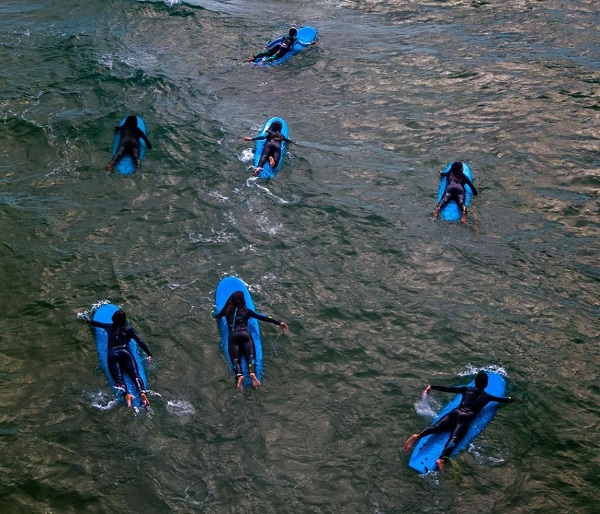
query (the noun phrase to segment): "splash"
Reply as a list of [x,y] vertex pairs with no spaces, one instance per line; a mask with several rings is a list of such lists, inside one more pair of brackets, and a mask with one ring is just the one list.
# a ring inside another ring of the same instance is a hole
[[500,375],[504,377],[508,378],[508,374],[506,370],[502,367],[498,365],[491,365],[479,367],[474,366],[470,363],[468,363],[465,371],[458,373],[457,376],[461,377],[474,376],[480,371],[492,372]]
[[167,403],[167,409],[169,412],[178,416],[184,416],[191,415],[195,414],[195,410],[191,402],[184,400],[168,400]]
[[440,409],[440,405],[429,397],[424,391],[420,400],[414,404],[415,410],[419,416],[427,417],[432,419],[436,417]]

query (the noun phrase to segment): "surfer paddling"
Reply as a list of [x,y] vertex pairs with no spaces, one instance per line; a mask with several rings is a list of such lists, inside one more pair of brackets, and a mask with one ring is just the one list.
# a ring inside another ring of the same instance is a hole
[[444,172],[440,172],[440,176],[448,179],[441,199],[432,214],[433,218],[437,218],[442,208],[452,200],[457,202],[461,211],[461,222],[466,224],[467,218],[467,208],[465,204],[465,184],[471,188],[473,195],[477,196],[478,193],[470,178],[463,172],[463,162],[454,162],[448,171]]
[[489,380],[486,371],[479,371],[475,379],[475,387],[465,386],[428,385],[424,394],[428,394],[432,389],[444,392],[462,394],[460,405],[449,412],[436,423],[409,437],[404,444],[404,451],[408,452],[412,449],[419,439],[428,435],[446,432],[450,432],[450,436],[439,459],[435,460],[438,471],[442,472],[447,461],[457,445],[464,437],[473,421],[481,411],[489,402],[510,403],[517,400],[510,397],[499,397],[484,392]]
[[226,318],[229,332],[228,343],[228,351],[236,376],[236,387],[242,391],[244,378],[241,366],[241,358],[245,357],[247,361],[253,387],[258,388],[261,384],[255,373],[255,346],[251,335],[248,330],[248,321],[253,318],[280,326],[285,333],[289,330],[288,325],[282,321],[278,321],[269,316],[259,314],[247,307],[243,291],[236,291],[230,296],[222,309],[219,313],[213,312],[213,318]]
[[271,124],[266,132],[252,138],[248,137],[243,138],[244,141],[250,141],[267,140],[262,150],[261,156],[258,162],[253,175],[256,176],[261,171],[268,159],[270,167],[274,170],[278,165],[281,155],[281,146],[282,142],[292,143],[291,140],[281,133],[283,126],[281,122],[276,120]]
[[133,115],[127,117],[122,125],[115,127],[115,133],[120,132],[120,141],[117,149],[111,161],[107,166],[107,171],[112,172],[117,162],[126,155],[129,155],[133,160],[136,166],[135,171],[135,176],[139,175],[141,164],[140,156],[141,146],[140,140],[144,141],[148,149],[152,149],[152,145],[142,130],[138,126],[137,116]]

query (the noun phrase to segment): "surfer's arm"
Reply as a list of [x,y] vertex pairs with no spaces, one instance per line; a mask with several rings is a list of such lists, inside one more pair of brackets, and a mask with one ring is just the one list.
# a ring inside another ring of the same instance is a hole
[[465,176],[465,184],[467,184],[471,189],[474,195],[477,196],[478,194],[477,190],[469,178]]
[[142,139],[144,140],[148,149],[152,149],[152,145],[148,138],[146,136],[141,129],[138,128],[139,133],[138,136]]
[[461,394],[465,392],[467,388],[466,386],[457,386],[435,385],[431,385],[430,387],[431,389],[443,392]]
[[268,137],[268,134],[263,134],[253,137],[250,139],[251,141],[264,140]]
[[292,140],[288,138],[285,136],[283,136],[283,141],[287,142],[288,143],[292,143]]
[[211,314],[213,318],[220,318],[224,316],[225,307],[219,312],[217,314],[216,306],[215,308]]
[[275,319],[269,316],[263,315],[256,312],[248,308],[248,315],[253,318],[280,326],[284,331],[288,330],[287,324],[282,321],[275,320]]
[[94,327],[101,328],[107,331],[107,333],[110,329],[112,325],[111,323],[105,323],[99,322],[92,319],[88,320],[89,325]]
[[490,402],[491,401],[492,401],[500,403],[510,403],[515,401],[517,400],[510,397],[500,397],[492,395],[489,395]]
[[152,356],[148,346],[137,333],[132,327],[129,327],[130,332],[130,336],[142,349],[147,355],[150,359]]

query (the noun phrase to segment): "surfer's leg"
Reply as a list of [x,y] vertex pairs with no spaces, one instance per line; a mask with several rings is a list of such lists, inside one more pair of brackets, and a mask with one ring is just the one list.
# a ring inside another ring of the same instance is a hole
[[228,351],[229,355],[234,371],[236,375],[236,384],[238,389],[243,389],[243,375],[241,366],[240,361],[240,357],[243,350],[239,335],[234,332],[229,335]]
[[405,443],[404,448],[405,451],[409,451],[416,443],[420,438],[430,435],[451,430],[454,425],[456,415],[455,411],[452,411],[443,417],[436,423],[426,428],[417,434],[414,434],[409,437]]
[[466,223],[467,219],[467,208],[464,202],[465,202],[465,194],[463,189],[463,192],[458,194],[457,197],[457,201],[459,205],[461,212],[461,221],[462,223]]
[[131,145],[129,152],[130,155],[134,163],[136,164],[135,175],[139,175],[140,168],[141,164],[141,161],[139,157],[140,153],[140,147],[139,140],[136,145]]
[[472,415],[462,413],[458,413],[456,417],[456,423],[440,457],[436,462],[439,471],[442,472],[446,463],[454,451],[456,447],[466,434],[471,423],[474,418]]
[[452,193],[447,187],[442,197],[432,214],[433,218],[437,218],[442,208],[451,200],[452,196]]
[[115,383],[115,388],[123,393],[124,395],[128,393],[126,385],[123,377],[119,360],[119,354],[109,350],[107,362],[109,372]]
[[271,155],[269,158],[270,167],[274,169],[278,164],[280,159],[281,153],[281,148],[280,144],[273,142],[273,145]]
[[252,338],[249,333],[248,336],[244,342],[244,353],[247,360],[251,379],[254,388],[260,387],[261,383],[258,379],[255,374],[255,346]]

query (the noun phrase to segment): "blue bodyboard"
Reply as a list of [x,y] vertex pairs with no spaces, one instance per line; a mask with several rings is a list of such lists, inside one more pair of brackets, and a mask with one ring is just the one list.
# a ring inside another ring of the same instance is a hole
[[[287,146],[287,141],[281,141],[281,153],[279,161],[274,169],[270,167],[269,161],[267,160],[264,165],[262,170],[259,172],[258,177],[268,179],[272,179],[281,168],[285,157]],[[289,133],[287,123],[282,118],[274,117],[268,120],[264,125],[259,135],[263,135],[266,134],[269,128],[274,121],[278,121],[282,123],[282,128],[281,132],[285,137],[289,138]],[[257,167],[264,147],[267,141],[263,139],[256,142],[254,157],[254,167]]]
[[[107,359],[108,355],[108,333],[102,328],[96,327],[92,327],[94,333],[100,368],[102,368],[111,387],[115,388],[115,383],[109,371]],[[138,372],[146,388],[148,387],[145,371],[145,360],[143,352],[132,338],[129,343],[129,349],[134,357],[138,367]],[[94,311],[92,319],[99,322],[106,323],[112,323],[112,315],[119,307],[109,303],[101,306]],[[125,372],[123,376],[129,393],[134,395],[134,399],[132,403],[133,407],[142,407],[143,405],[136,386],[133,379]],[[119,399],[125,404],[124,395],[120,392],[116,392]]]
[[[217,286],[215,293],[215,307],[214,314],[218,314],[222,309],[229,298],[234,292],[239,291],[243,292],[247,307],[255,311],[253,300],[245,283],[237,277],[233,276],[227,276],[222,279]],[[248,330],[254,342],[255,350],[255,367],[254,371],[257,378],[262,381],[263,357],[262,345],[259,325],[256,319],[250,318],[248,325]],[[223,317],[217,320],[221,337],[221,347],[226,357],[227,361],[234,376],[235,376],[235,371],[229,355],[228,346],[229,330],[226,319],[227,318]],[[252,382],[249,376],[248,364],[244,356],[241,363],[244,376],[244,386],[251,386]]]
[[[125,175],[135,174],[136,164],[129,155],[125,155],[115,164],[114,169],[117,173]],[[116,132],[114,137],[111,156],[114,157],[120,144],[121,136],[121,132]],[[140,138],[140,155],[139,153],[140,162],[143,160],[147,147],[144,140]],[[141,117],[137,116],[138,126],[145,135],[146,133],[146,128],[144,120]],[[122,126],[126,119],[126,117],[121,120],[118,126]]]
[[[442,433],[429,435],[418,440],[413,450],[409,463],[409,467],[420,473],[425,474],[433,471],[437,471],[436,462],[440,457],[450,435],[450,431]],[[470,426],[465,436],[459,443],[454,450],[450,457],[455,456],[468,446],[483,430],[488,423],[494,418],[499,406],[498,402],[489,402],[477,416]],[[505,395],[506,387],[505,379],[497,373],[487,372],[489,381],[485,391],[490,394],[501,397]],[[432,423],[433,424],[459,405],[462,395],[458,394],[445,406]],[[474,380],[469,385],[474,386]]]
[[[259,58],[254,60],[253,63],[256,66],[262,65],[267,66],[277,65],[284,62],[307,47],[311,43],[316,40],[317,32],[313,27],[302,27],[297,29],[298,30],[297,37],[298,39],[290,50],[280,58],[269,62],[264,62],[264,58]],[[283,39],[283,36],[267,43],[266,49],[269,49],[280,43]]]
[[[462,213],[458,204],[454,199],[449,202],[443,207],[440,213],[442,219],[449,221],[460,221]],[[442,177],[439,184],[438,195],[438,203],[442,199],[447,182],[448,182],[447,177]],[[465,185],[465,204],[468,208],[472,195],[472,189],[467,185]],[[468,178],[473,181],[471,170],[467,164],[463,161],[463,171]],[[450,169],[452,162],[444,169],[444,173]]]

